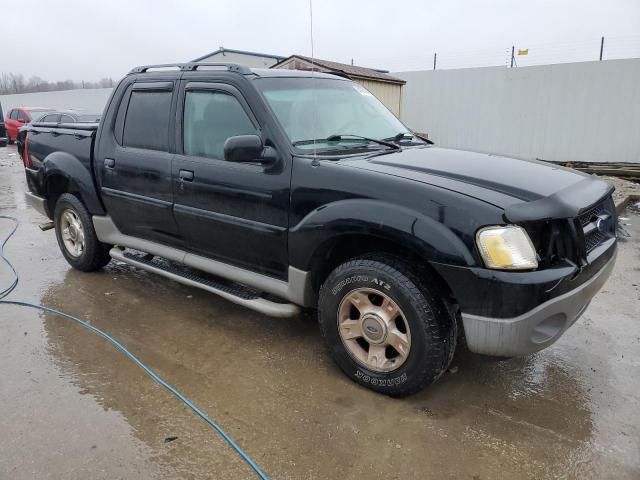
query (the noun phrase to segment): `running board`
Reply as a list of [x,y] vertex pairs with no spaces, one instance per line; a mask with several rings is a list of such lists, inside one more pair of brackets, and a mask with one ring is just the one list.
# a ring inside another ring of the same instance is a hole
[[123,251],[120,247],[113,247],[109,253],[112,258],[144,270],[157,274],[188,286],[199,288],[215,294],[232,302],[273,317],[293,317],[300,313],[299,307],[290,303],[279,303],[262,298],[257,290],[240,284],[225,283],[209,278],[205,278],[193,273],[187,272],[167,264],[160,264],[142,256]]

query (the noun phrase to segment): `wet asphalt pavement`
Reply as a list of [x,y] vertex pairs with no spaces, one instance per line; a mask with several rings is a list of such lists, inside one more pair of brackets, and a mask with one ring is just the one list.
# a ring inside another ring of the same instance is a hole
[[[20,273],[20,284],[10,298],[40,303],[76,315],[107,331],[222,425],[272,479],[453,479],[587,478],[640,479],[640,214],[626,211],[631,238],[621,242],[615,272],[581,319],[552,347],[530,357],[502,360],[479,357],[459,348],[453,363],[456,368],[424,392],[400,401],[377,395],[348,381],[326,355],[314,318],[273,319],[242,308],[217,297],[113,262],[103,271],[89,274],[71,270],[59,252],[53,231],[41,232],[37,225],[45,220],[25,205],[23,169],[14,147],[0,148],[0,215],[17,216],[22,224],[5,249]],[[0,479],[136,479],[140,478],[231,479],[255,478],[252,472],[217,434],[109,344],[72,322],[31,309],[2,305],[0,309]],[[9,270],[0,266],[0,288],[10,280]],[[8,233],[10,224],[0,220],[0,239]]]

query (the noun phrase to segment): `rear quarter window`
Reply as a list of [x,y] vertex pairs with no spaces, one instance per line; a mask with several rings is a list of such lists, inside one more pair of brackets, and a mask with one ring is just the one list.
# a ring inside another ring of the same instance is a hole
[[54,122],[56,123],[60,121],[60,115],[56,114],[52,114],[50,115],[46,115],[37,120],[40,122]]
[[168,151],[168,131],[172,91],[154,91],[132,90],[124,123],[124,128],[122,142],[124,146],[154,150]]

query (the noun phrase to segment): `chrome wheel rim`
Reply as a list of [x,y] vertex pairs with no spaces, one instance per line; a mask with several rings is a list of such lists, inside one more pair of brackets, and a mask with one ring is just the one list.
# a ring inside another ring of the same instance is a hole
[[65,250],[73,257],[77,257],[81,256],[85,249],[85,236],[82,224],[76,212],[70,209],[65,209],[60,216],[60,224],[59,226]]
[[349,354],[356,362],[372,371],[379,372],[389,372],[397,369],[403,365],[408,357],[411,345],[411,338],[409,326],[405,316],[394,300],[384,293],[370,288],[359,288],[351,291],[345,295],[338,308],[338,331],[343,344]]

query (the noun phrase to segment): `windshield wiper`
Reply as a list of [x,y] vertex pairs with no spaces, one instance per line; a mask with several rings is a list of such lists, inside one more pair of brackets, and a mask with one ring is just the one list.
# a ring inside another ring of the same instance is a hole
[[417,138],[427,143],[428,144],[433,144],[433,142],[429,140],[429,139],[417,134],[410,132],[401,132],[396,135],[395,136],[383,139],[383,140],[388,141],[399,141],[404,139],[408,139]]
[[397,135],[383,139],[383,140],[388,141],[396,141],[401,140],[405,138],[413,138],[414,136],[412,133],[408,132],[401,132],[397,134]]
[[335,142],[348,139],[344,137],[348,137],[363,140],[385,146],[394,150],[399,150],[402,148],[397,145],[384,140],[380,140],[358,135],[350,134],[335,134],[327,137],[323,139],[307,140],[301,140],[293,142],[294,146],[302,145],[306,145],[314,143]]

